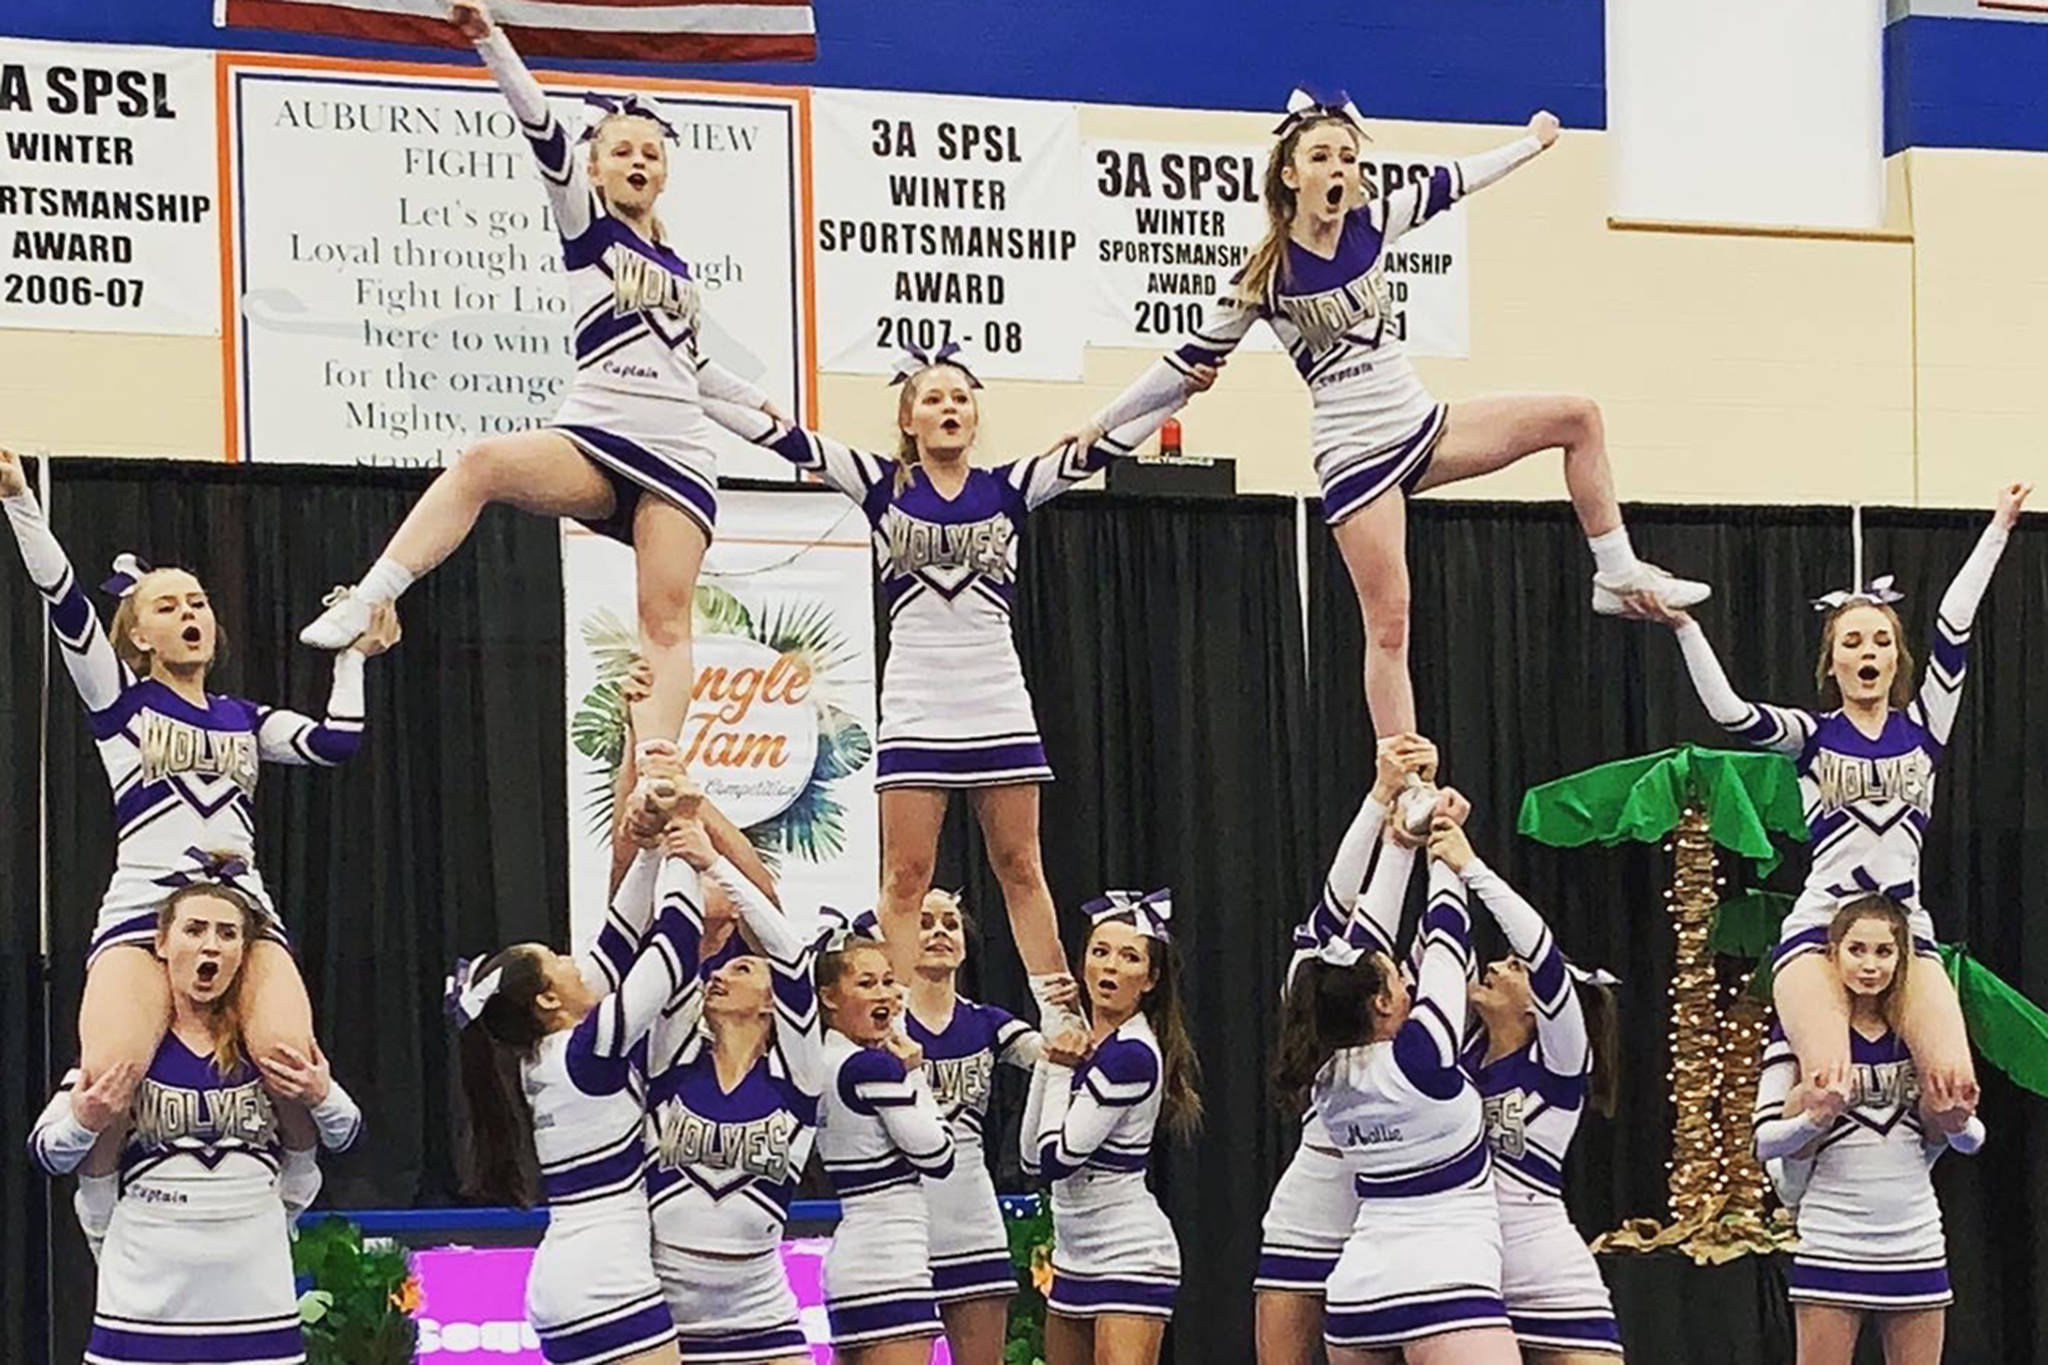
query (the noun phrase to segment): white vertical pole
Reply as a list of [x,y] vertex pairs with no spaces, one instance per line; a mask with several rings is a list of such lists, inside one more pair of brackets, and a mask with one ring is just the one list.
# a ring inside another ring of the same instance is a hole
[[1850,589],[1852,593],[1860,593],[1865,589],[1864,546],[1861,503],[1852,503],[1852,578]]

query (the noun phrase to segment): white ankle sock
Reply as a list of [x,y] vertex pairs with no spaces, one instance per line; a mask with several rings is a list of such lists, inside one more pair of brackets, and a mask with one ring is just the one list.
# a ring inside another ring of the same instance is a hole
[[1596,573],[1618,577],[1629,575],[1639,566],[1626,526],[1622,525],[1609,532],[1588,538],[1588,544],[1595,560]]
[[415,574],[389,557],[380,557],[356,586],[356,593],[362,599],[374,604],[394,602],[415,582]]

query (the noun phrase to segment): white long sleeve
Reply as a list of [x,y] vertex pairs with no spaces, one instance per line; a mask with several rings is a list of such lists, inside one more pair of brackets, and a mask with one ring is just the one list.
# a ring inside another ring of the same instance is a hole
[[1557,1075],[1574,1076],[1583,1073],[1591,1061],[1590,1041],[1582,1007],[1553,934],[1539,912],[1477,856],[1466,865],[1461,877],[1498,925],[1515,955],[1528,965],[1535,1006],[1539,1047],[1546,1066]]
[[1988,526],[1944,593],[1937,608],[1934,639],[1917,701],[1923,722],[1938,743],[1947,744],[1959,707],[1975,616],[2008,541],[2009,533],[1994,522]]
[[51,628],[58,642],[60,656],[86,709],[94,714],[105,710],[116,701],[132,677],[118,659],[98,615],[88,599],[67,556],[51,530],[33,491],[0,500],[31,581],[45,601]]
[[814,942],[731,861],[722,856],[703,875],[721,887],[737,906],[742,920],[769,963],[775,1007],[776,1038],[796,1084],[809,1094],[818,1094],[823,1085],[825,1069],[823,1023],[817,1002],[813,974]]
[[474,46],[518,120],[533,151],[562,237],[566,240],[578,238],[589,229],[599,209],[588,181],[585,163],[540,87],[501,27],[494,25],[490,34]]
[[1346,938],[1355,945],[1370,951],[1384,952],[1391,957],[1398,938],[1400,921],[1418,850],[1412,847],[1388,840],[1382,842],[1379,856],[1363,894],[1356,898],[1345,932]]
[[1810,713],[1800,710],[1746,701],[1732,687],[1704,631],[1695,620],[1675,631],[1693,685],[1710,717],[1725,729],[1751,745],[1786,754],[1797,754],[1814,733],[1815,721]]
[[602,997],[616,990],[630,969],[654,917],[656,880],[664,856],[659,849],[638,851],[612,897],[605,923],[597,936],[578,956],[577,961],[584,980],[594,994]]
[[324,719],[317,720],[288,708],[264,706],[258,708],[257,738],[260,757],[266,762],[303,766],[336,766],[358,753],[364,736],[366,709],[365,684],[365,656],[353,648],[344,648],[334,654],[331,686]]

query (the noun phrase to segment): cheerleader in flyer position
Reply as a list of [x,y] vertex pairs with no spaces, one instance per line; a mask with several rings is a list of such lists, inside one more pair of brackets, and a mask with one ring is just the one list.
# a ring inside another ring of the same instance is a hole
[[667,183],[673,130],[653,106],[634,98],[601,102],[606,109],[574,144],[544,93],[482,4],[459,0],[449,7],[450,23],[478,49],[531,143],[561,238],[570,307],[575,311],[575,378],[549,426],[485,439],[467,447],[427,490],[376,562],[354,586],[338,592],[300,637],[308,645],[336,650],[363,633],[376,606],[391,602],[462,544],[484,507],[499,502],[544,516],[570,518],[635,548],[640,645],[656,679],[634,727],[642,742],[679,737],[692,692],[691,622],[694,591],[716,518],[716,468],[701,400],[712,395],[747,404],[766,404],[763,394],[699,356],[699,289],[670,240],[655,207]]
[[[171,1015],[170,984],[154,949],[160,908],[169,893],[197,881],[227,881],[261,911],[260,933],[246,945],[240,990],[242,1039],[258,1061],[314,1052],[312,1009],[280,919],[255,865],[254,796],[261,764],[335,766],[353,756],[363,740],[364,661],[398,642],[396,613],[382,609],[336,654],[325,720],[206,690],[222,635],[203,583],[182,568],[147,569],[130,555],[121,556],[105,589],[119,596],[109,629],[103,626],[27,483],[19,457],[0,449],[0,500],[31,580],[44,598],[61,659],[84,706],[113,793],[117,842],[113,871],[92,936],[79,1018],[81,1070],[88,1085],[118,1066],[146,1067],[157,1054]],[[116,1153],[104,1147],[87,1169],[104,1175]]]
[[[784,426],[763,412],[712,401],[706,408],[720,424],[814,474],[858,503],[869,522],[889,617],[890,646],[881,689],[878,769],[884,870],[880,917],[883,940],[899,980],[915,979],[921,919],[950,792],[964,790],[978,816],[1042,1023],[1050,1031],[1079,1024],[1040,850],[1038,785],[1052,778],[1012,635],[1019,537],[1026,515],[1131,451],[1165,421],[1164,411],[1054,452],[994,466],[974,465],[980,383],[948,343],[933,357],[913,352],[897,373],[899,448],[894,458],[855,450],[818,433]],[[1213,383],[1213,368],[1196,368],[1174,380],[1176,393]]]
[[1180,1007],[1179,959],[1169,934],[1171,895],[1165,889],[1145,895],[1114,891],[1086,907],[1094,922],[1079,963],[1092,1011],[1092,1026],[1053,1037],[1035,1071],[1023,1121],[1027,1171],[1051,1180],[1054,1245],[1045,1337],[1047,1365],[1143,1365],[1157,1361],[1181,1277],[1180,1248],[1172,1224],[1146,1183],[1158,1126],[1184,1140],[1193,1137],[1201,1124],[1200,1070]]
[[[1381,737],[1414,730],[1417,718],[1408,666],[1409,584],[1404,513],[1407,496],[1489,473],[1543,450],[1563,448],[1565,483],[1594,557],[1593,610],[1608,615],[1628,614],[1644,596],[1678,609],[1706,598],[1707,585],[1673,577],[1636,558],[1615,496],[1600,409],[1588,398],[1556,395],[1491,396],[1442,404],[1424,387],[1407,356],[1405,335],[1388,293],[1385,262],[1402,235],[1539,155],[1557,140],[1559,121],[1546,111],[1532,117],[1527,135],[1492,151],[1458,159],[1399,189],[1376,197],[1361,163],[1362,117],[1341,93],[1327,101],[1297,89],[1277,133],[1261,187],[1270,225],[1244,266],[1185,342],[1153,365],[1094,421],[1102,429],[1180,406],[1188,372],[1223,362],[1257,321],[1264,320],[1291,355],[1313,399],[1312,438],[1323,507],[1356,591],[1365,625],[1364,691],[1375,730]],[[1420,792],[1404,801],[1402,814],[1412,836],[1427,834],[1433,800]]]
[[[1753,746],[1786,754],[1797,767],[1813,852],[1803,889],[1782,924],[1773,980],[1775,1010],[1805,1074],[1846,1099],[1853,1045],[1842,986],[1823,949],[1834,910],[1848,898],[1879,890],[1903,902],[1912,917],[1915,952],[1934,961],[1936,930],[1919,897],[1922,845],[1935,796],[1935,773],[1954,727],[1967,665],[1972,622],[2032,485],[2016,482],[2000,491],[1991,521],[1938,604],[1930,660],[1917,695],[1911,691],[1912,656],[1905,642],[1890,577],[1824,596],[1814,605],[1825,613],[1815,677],[1823,699],[1840,703],[1827,712],[1748,702],[1733,689],[1702,629],[1683,611],[1646,610],[1675,628],[1691,679],[1711,718]],[[1959,1003],[1945,972],[1930,970],[1906,977],[1898,1024],[1935,1108],[1974,1107],[1978,1089]]]

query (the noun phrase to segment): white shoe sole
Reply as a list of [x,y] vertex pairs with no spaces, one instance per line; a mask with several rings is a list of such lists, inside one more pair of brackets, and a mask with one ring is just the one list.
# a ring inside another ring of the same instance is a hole
[[[1666,607],[1672,610],[1684,610],[1703,602],[1711,596],[1712,589],[1706,583],[1669,577],[1655,580],[1649,585]],[[1603,585],[1596,579],[1593,586],[1592,608],[1595,613],[1610,616],[1620,616],[1627,614],[1627,605],[1621,592]]]

